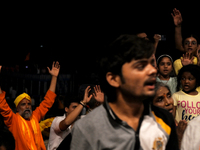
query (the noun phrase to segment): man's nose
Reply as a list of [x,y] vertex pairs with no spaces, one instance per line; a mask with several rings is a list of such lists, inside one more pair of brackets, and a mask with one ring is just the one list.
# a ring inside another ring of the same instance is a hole
[[29,104],[26,104],[26,109],[29,109],[30,108]]
[[153,65],[149,64],[149,74],[152,75],[156,75],[157,71],[157,70]]

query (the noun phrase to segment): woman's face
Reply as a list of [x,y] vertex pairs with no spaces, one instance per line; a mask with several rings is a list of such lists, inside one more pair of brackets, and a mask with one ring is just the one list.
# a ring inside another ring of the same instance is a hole
[[186,38],[184,42],[184,50],[189,53],[196,54],[196,51],[198,47],[197,40],[193,37],[188,37],[190,38]]
[[165,87],[161,86],[157,91],[155,96],[153,100],[153,105],[163,108],[167,110],[171,113],[173,113],[173,100],[171,96],[171,92]]

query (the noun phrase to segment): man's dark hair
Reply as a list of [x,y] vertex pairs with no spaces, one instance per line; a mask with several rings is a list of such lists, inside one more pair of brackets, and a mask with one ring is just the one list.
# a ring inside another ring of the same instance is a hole
[[183,66],[179,71],[177,78],[177,91],[179,91],[181,87],[181,79],[184,72],[190,72],[196,79],[196,87],[200,86],[200,77],[199,79],[200,75],[200,67],[198,65],[190,64],[189,65]]
[[197,35],[190,33],[187,33],[183,34],[182,46],[183,45],[184,47],[184,43],[186,39],[192,37],[196,39],[197,41],[197,45],[200,44],[200,41]]
[[132,61],[133,59],[136,60],[144,58],[150,58],[154,52],[154,48],[153,43],[149,40],[145,40],[144,38],[140,38],[135,35],[130,35],[126,34],[120,36],[106,48],[105,54],[102,57],[99,62],[101,70],[99,70],[100,72],[100,77],[101,87],[104,92],[107,96],[109,100],[107,101],[115,101],[115,88],[109,85],[107,81],[106,80],[106,74],[107,72],[111,72],[114,74],[119,75],[122,77],[121,73],[121,69],[124,63]]
[[66,98],[64,102],[64,106],[69,108],[70,104],[74,102],[77,103],[79,103],[81,101],[79,97],[73,94],[68,95],[70,96],[66,96]]

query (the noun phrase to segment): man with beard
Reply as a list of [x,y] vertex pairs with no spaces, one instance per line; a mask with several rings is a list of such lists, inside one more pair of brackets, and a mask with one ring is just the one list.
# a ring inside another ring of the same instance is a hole
[[105,99],[104,104],[96,108],[85,117],[77,121],[72,129],[72,133],[71,150],[88,150],[101,149],[124,150],[134,149],[139,150],[145,149],[146,150],[158,149],[162,150],[167,149],[178,149],[178,143],[175,128],[175,123],[172,115],[168,111],[149,104],[155,93],[156,74],[157,72],[153,65],[155,60],[151,57],[154,51],[154,45],[148,40],[143,39],[133,35],[121,35],[106,49],[106,53],[100,61],[100,67],[103,69],[100,72],[101,87],[107,98]]
[[57,81],[57,77],[59,73],[60,67],[59,63],[57,62],[53,62],[52,69],[51,70],[48,66],[48,70],[52,77],[49,89],[46,94],[43,101],[41,103],[34,111],[32,111],[31,100],[30,96],[28,94],[24,93],[20,95],[16,98],[14,102],[16,106],[17,113],[14,113],[10,108],[6,101],[5,96],[6,93],[0,89],[0,112],[4,119],[4,122],[13,135],[15,140],[15,149],[18,150],[29,150],[27,149],[36,150],[46,150],[42,136],[39,125],[40,120],[44,117],[47,112],[52,106],[54,102],[56,96],[55,91]]

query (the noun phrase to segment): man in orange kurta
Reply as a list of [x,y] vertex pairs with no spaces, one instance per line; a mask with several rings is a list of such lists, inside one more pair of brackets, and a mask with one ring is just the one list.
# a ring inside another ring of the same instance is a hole
[[4,122],[5,124],[12,133],[15,139],[15,149],[18,150],[46,150],[43,139],[40,129],[39,124],[40,120],[42,119],[53,104],[56,96],[55,91],[57,79],[58,73],[59,75],[60,66],[58,62],[54,63],[53,63],[51,71],[48,67],[49,72],[52,76],[50,87],[45,96],[44,99],[38,107],[32,112],[31,101],[31,99],[29,95],[25,93],[22,94],[17,97],[14,102],[16,106],[17,113],[15,114],[11,109],[7,103],[5,97],[5,91],[0,90],[0,112],[1,114],[4,118]]

